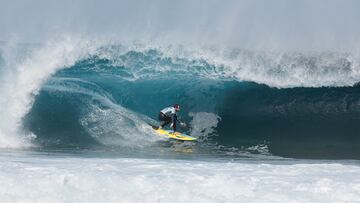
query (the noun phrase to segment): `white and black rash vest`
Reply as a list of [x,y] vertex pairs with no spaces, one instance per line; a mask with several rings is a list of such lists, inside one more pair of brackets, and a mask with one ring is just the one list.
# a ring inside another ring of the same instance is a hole
[[176,112],[174,107],[167,107],[162,110],[160,112],[169,117],[174,117],[172,116],[176,115]]

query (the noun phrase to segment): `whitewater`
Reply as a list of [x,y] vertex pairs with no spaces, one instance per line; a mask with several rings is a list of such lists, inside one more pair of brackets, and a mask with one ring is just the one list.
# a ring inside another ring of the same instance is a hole
[[2,188],[0,192],[3,202],[166,202],[170,201],[177,202],[313,202],[357,202],[360,192],[360,181],[354,177],[359,177],[359,163],[341,163],[287,160],[287,161],[261,161],[248,160],[232,162],[221,160],[192,161],[188,160],[125,158],[100,158],[85,154],[77,155],[62,153],[55,153],[45,154],[30,152],[20,152],[14,153],[2,152],[1,159],[1,184],[11,186]]

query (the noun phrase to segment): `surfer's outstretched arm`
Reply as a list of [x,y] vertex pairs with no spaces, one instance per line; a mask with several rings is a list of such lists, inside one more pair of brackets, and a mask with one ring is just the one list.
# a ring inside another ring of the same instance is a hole
[[187,127],[187,124],[178,118],[177,119],[177,120],[180,124],[181,126],[186,127]]

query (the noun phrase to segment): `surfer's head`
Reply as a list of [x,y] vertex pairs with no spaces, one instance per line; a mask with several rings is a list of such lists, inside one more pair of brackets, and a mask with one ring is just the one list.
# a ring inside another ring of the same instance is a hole
[[176,111],[180,111],[180,105],[178,104],[174,104],[173,107],[174,107]]

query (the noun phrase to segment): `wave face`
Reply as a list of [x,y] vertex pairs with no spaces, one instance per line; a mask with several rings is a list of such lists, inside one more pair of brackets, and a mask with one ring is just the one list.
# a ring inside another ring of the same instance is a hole
[[[347,53],[278,53],[242,50],[225,50],[212,48],[200,50],[186,50],[182,47],[158,47],[106,45],[88,47],[88,43],[68,43],[67,49],[58,48],[56,52],[48,49],[36,53],[37,64],[33,64],[34,56],[25,62],[33,66],[32,70],[36,70],[38,64],[48,69],[38,69],[29,81],[42,81],[25,90],[9,85],[21,95],[13,100],[3,100],[2,112],[11,112],[5,107],[21,98],[26,102],[20,105],[23,109],[12,109],[18,113],[16,117],[10,116],[14,122],[6,125],[24,134],[33,136],[29,142],[42,147],[53,148],[64,147],[68,148],[117,147],[143,148],[153,146],[158,140],[146,123],[156,123],[157,114],[160,109],[175,103],[180,103],[182,107],[181,118],[191,125],[192,129],[187,132],[200,138],[200,145],[210,151],[241,151],[247,153],[256,153],[298,158],[341,158],[360,159],[360,124],[360,88],[357,84],[359,77],[358,62],[354,55]],[[0,132],[6,132],[0,138],[13,137],[4,124]],[[7,79],[7,84],[15,84],[4,74],[10,72],[3,67],[2,78]],[[10,95],[9,91],[1,90],[2,96]],[[2,57],[2,66],[6,67],[6,58]],[[53,67],[48,67],[51,60],[57,60],[57,63],[50,63]],[[39,72],[44,73],[40,78]],[[6,120],[6,113],[2,115]]]

